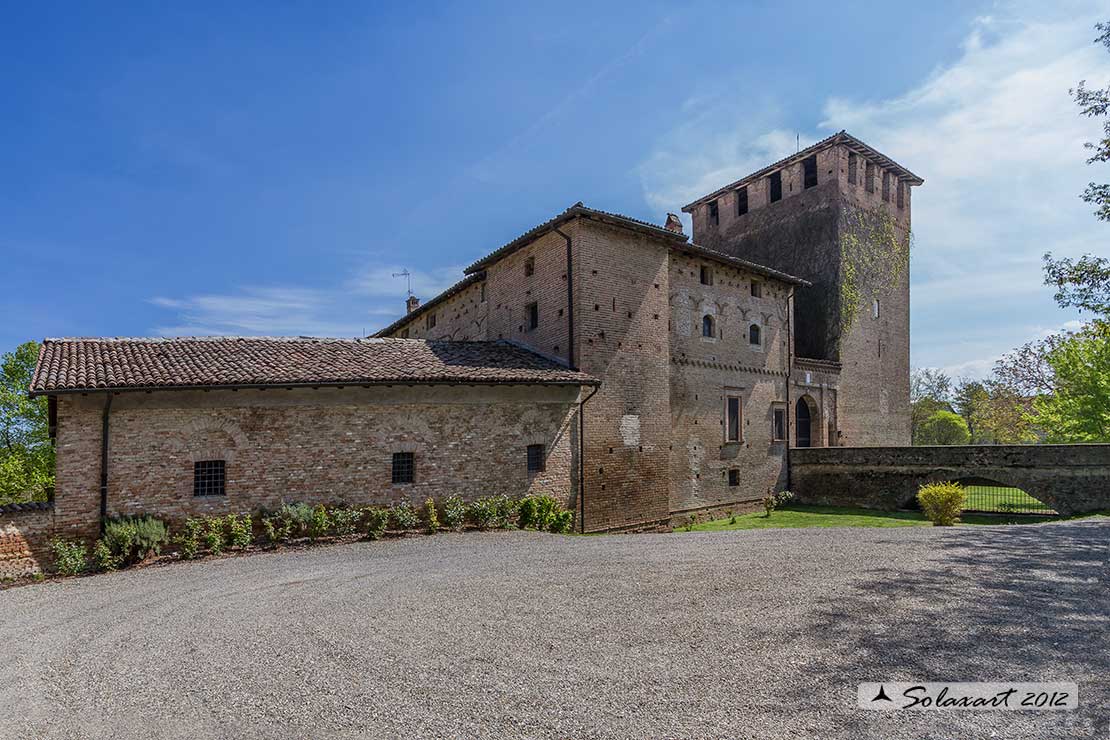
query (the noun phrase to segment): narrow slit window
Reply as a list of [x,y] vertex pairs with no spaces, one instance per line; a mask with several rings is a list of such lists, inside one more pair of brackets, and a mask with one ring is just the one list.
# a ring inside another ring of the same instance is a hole
[[718,202],[715,200],[708,203],[708,215],[710,223],[717,226],[719,223],[719,207]]
[[545,445],[541,444],[533,444],[527,446],[527,467],[528,473],[536,473],[545,471]]
[[526,307],[529,331],[538,328],[539,322],[538,304],[534,302]]
[[857,185],[857,174],[858,160],[857,155],[853,152],[849,152],[848,157],[848,181],[850,185]]
[[773,441],[784,441],[786,438],[786,411],[784,407],[778,406],[773,408]]
[[899,180],[896,185],[896,203],[898,208],[900,209],[904,208],[905,183]]
[[194,496],[226,496],[226,466],[224,460],[208,460],[206,461],[195,461],[194,466]]
[[865,190],[869,193],[874,193],[875,189],[874,178],[874,174],[875,168],[873,163],[867,161],[865,168]]
[[890,182],[891,180],[889,171],[884,171],[882,175],[882,199],[888,203],[890,200]]
[[711,267],[705,266],[700,267],[700,281],[702,285],[713,286],[713,272]]
[[728,396],[726,399],[726,442],[739,442],[741,438],[741,405],[740,398],[736,396]]
[[736,199],[737,207],[736,211],[738,217],[748,213],[748,190],[746,186],[736,190]]
[[525,260],[524,267],[525,276],[532,276],[535,271],[535,261],[534,257],[529,257]]
[[769,177],[769,201],[773,203],[782,200],[782,180],[781,171],[773,173]]
[[814,187],[818,184],[817,163],[817,159],[816,155],[812,155],[803,160],[803,173],[804,177],[803,188],[808,189]]
[[480,285],[480,302],[486,302],[487,299],[486,294],[486,283],[483,281]]
[[408,484],[414,482],[415,474],[415,461],[413,452],[398,452],[392,454],[392,484]]

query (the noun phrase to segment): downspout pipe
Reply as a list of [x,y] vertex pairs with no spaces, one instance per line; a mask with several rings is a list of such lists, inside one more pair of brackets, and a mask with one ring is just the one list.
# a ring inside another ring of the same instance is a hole
[[104,533],[108,510],[108,478],[110,415],[113,394],[110,390],[106,395],[102,415],[102,435],[100,481],[100,534]]
[[784,460],[786,468],[786,490],[791,490],[791,473],[790,460],[791,438],[791,421],[793,410],[791,402],[791,389],[793,362],[794,340],[792,328],[793,303],[795,291],[792,287],[788,297],[787,327],[788,333],[786,387],[786,407],[785,416],[786,434]]
[[574,342],[575,342],[574,321],[573,270],[572,242],[570,237],[558,228],[554,228],[554,232],[563,238],[566,244],[566,262],[567,296],[568,364],[570,368],[576,370]]
[[585,433],[584,414],[584,406],[599,390],[601,386],[594,386],[590,394],[579,402],[579,408],[578,412],[579,422],[579,497],[580,514],[579,518],[580,526],[580,532],[584,534],[586,530],[585,525],[585,450],[584,437]]

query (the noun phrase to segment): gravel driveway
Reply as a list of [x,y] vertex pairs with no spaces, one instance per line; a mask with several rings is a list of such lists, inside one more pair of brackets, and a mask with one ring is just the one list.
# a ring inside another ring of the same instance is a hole
[[[519,532],[435,536],[174,565],[0,591],[0,733],[8,737],[355,737],[526,737],[1007,738],[1110,737],[1110,623],[1106,569],[1110,522],[1080,522],[1018,527],[793,530],[574,537]],[[1080,683],[1080,712],[868,712],[855,709],[856,683],[885,680],[1066,680]]]

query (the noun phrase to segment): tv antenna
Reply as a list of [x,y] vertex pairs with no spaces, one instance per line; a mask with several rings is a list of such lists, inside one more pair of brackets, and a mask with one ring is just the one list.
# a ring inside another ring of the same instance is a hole
[[403,268],[401,272],[396,273],[392,273],[392,277],[403,277],[406,279],[407,293],[410,296],[414,295],[411,289],[411,273],[406,269],[408,268]]

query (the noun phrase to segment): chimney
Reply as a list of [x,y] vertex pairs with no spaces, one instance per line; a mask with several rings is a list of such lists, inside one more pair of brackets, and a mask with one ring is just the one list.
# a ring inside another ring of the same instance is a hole
[[409,295],[406,302],[406,313],[411,313],[419,307],[420,303],[419,299],[413,295]]
[[679,234],[683,234],[683,226],[681,221],[677,215],[673,213],[668,213],[664,228],[669,231]]

